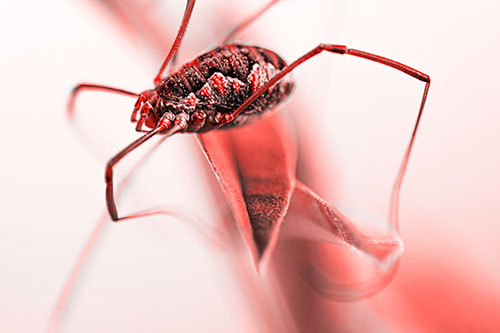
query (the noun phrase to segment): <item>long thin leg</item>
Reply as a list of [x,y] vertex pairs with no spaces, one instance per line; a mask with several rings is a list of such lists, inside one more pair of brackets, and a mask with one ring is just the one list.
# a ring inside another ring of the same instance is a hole
[[170,127],[171,123],[171,119],[162,119],[157,127],[133,142],[126,147],[113,157],[107,164],[105,173],[106,191],[106,202],[109,213],[113,221],[117,222],[117,221],[134,217],[136,216],[134,215],[122,217],[118,217],[113,191],[113,168],[121,159],[154,136],[159,133],[167,131],[169,132],[164,134],[169,136],[183,129],[187,126],[188,116],[185,114],[181,113],[176,116],[172,127]]
[[71,120],[74,116],[74,111],[75,101],[79,93],[84,90],[95,90],[126,95],[126,96],[137,97],[139,96],[139,94],[126,90],[97,84],[81,83],[76,86],[73,89],[68,100],[67,107],[67,115]]
[[405,175],[409,159],[415,139],[416,135],[423,111],[425,102],[427,97],[430,84],[430,79],[426,83],[424,90],[422,101],[420,107],[410,140],[407,147],[397,175],[393,185],[390,204],[389,208],[389,212],[388,216],[389,222],[395,226],[396,230],[399,230],[398,222],[399,210],[399,196],[400,190],[404,176]]
[[[231,30],[222,40],[218,42],[219,45],[226,44],[238,33],[258,18],[263,14],[276,3],[281,0],[271,0],[262,8],[251,16],[246,19]],[[177,48],[171,58],[170,63],[171,65],[169,69],[169,73],[171,74],[175,68],[177,59],[178,52],[178,48]]]
[[133,92],[127,90],[96,84],[85,83],[81,83],[74,87],[68,99],[66,111],[66,114],[72,125],[73,125],[77,135],[84,142],[89,146],[91,150],[96,156],[103,157],[107,155],[103,149],[100,143],[93,138],[86,130],[86,129],[78,124],[75,120],[75,105],[76,99],[79,95],[80,92],[87,90],[94,90],[120,94],[127,96],[134,97],[141,96]]
[[169,62],[173,57],[175,58],[182,41],[182,39],[187,28],[192,12],[196,0],[188,0],[181,25],[178,32],[173,44],[158,73],[154,80],[154,84],[156,85],[161,82],[163,73]]
[[275,4],[280,0],[270,0],[266,5],[246,19],[239,24],[230,31],[218,44],[226,44],[238,33],[245,28],[262,15]]
[[340,54],[347,54],[367,59],[392,67],[420,80],[427,83],[423,98],[421,103],[420,112],[422,112],[427,94],[428,86],[430,83],[430,78],[429,76],[403,64],[387,58],[354,49],[350,49],[343,45],[321,44],[316,47],[287,66],[250,96],[246,101],[227,117],[221,121],[221,124],[229,123],[231,121],[244,110],[261,95],[273,85],[298,66],[313,57],[324,51]]
[[[66,305],[81,270],[94,246],[95,243],[108,219],[109,213],[105,212],[100,218],[90,236],[87,240],[77,259],[53,308],[50,317],[47,332],[51,333],[55,332],[60,320],[61,314]],[[207,223],[197,223],[194,221],[200,221],[199,217],[187,215],[183,210],[178,210],[168,207],[159,207],[130,215],[129,217],[143,217],[155,215],[162,215],[173,216],[188,222],[187,225],[191,226],[213,243],[221,247],[224,246],[222,242],[213,231],[206,227]],[[118,185],[116,191],[117,198],[124,191],[129,182],[132,177],[152,154],[169,136],[165,136],[154,145],[132,169],[128,171],[124,179]]]

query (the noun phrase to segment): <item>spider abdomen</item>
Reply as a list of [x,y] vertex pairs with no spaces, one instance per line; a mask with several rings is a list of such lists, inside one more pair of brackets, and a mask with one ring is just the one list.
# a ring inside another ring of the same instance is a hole
[[[206,115],[206,120],[202,126],[189,126],[186,130],[192,132],[204,132],[216,127],[221,116],[232,112],[246,100],[263,85],[286,66],[286,62],[274,52],[260,47],[238,44],[230,44],[220,46],[199,56],[162,81],[155,89],[158,97],[156,108],[160,116],[169,111],[175,114],[185,111],[189,116],[203,111]],[[293,86],[293,82],[289,77],[285,77],[262,94],[231,122],[221,128],[229,128],[248,123],[258,118],[267,111],[271,110],[284,100],[291,93]]]

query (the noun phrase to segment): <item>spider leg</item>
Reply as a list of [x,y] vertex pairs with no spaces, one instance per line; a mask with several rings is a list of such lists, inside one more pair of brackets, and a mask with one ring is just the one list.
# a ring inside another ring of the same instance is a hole
[[103,157],[106,155],[99,141],[89,134],[85,128],[79,125],[75,118],[75,108],[76,100],[79,95],[79,93],[83,91],[94,90],[118,94],[133,97],[141,96],[139,94],[126,90],[97,84],[81,83],[73,88],[67,102],[66,113],[67,118],[69,119],[75,130],[77,135],[90,149],[96,156]]
[[[108,221],[107,214],[103,214],[99,220],[92,233],[87,240],[76,261],[53,308],[51,313],[47,332],[55,332],[60,320],[63,310],[66,306],[75,284],[85,263],[97,240],[100,235],[105,223]],[[168,207],[166,208],[158,208],[136,213],[126,218],[139,217],[143,217],[153,215],[164,215],[173,216],[190,221],[193,226],[198,228],[200,232],[215,243],[219,242],[208,230],[204,230],[202,226],[195,225],[193,218],[181,211],[177,211]],[[133,176],[158,147],[169,137],[164,136],[144,155],[142,159],[127,172],[124,178],[118,185],[116,191],[116,195],[120,196],[127,186]]]
[[165,69],[171,60],[176,58],[177,53],[182,41],[185,32],[191,16],[194,5],[196,1],[194,0],[188,0],[186,6],[186,7],[181,25],[179,29],[176,37],[173,44],[159,71],[154,80],[154,84],[157,85],[161,82],[163,73]]
[[[276,3],[280,0],[270,0],[267,4],[249,17],[247,18],[231,30],[222,40],[217,43],[220,45],[227,44],[234,36],[249,25],[263,14]],[[169,71],[170,75],[172,73],[176,66],[178,51],[180,45],[174,52],[171,57]],[[165,67],[169,65],[167,64],[164,63]],[[156,79],[155,80],[155,84],[157,84]],[[186,13],[188,9],[187,7]],[[189,18],[186,19],[189,20]],[[164,61],[167,62],[167,60]]]
[[[117,222],[121,220],[127,219],[139,216],[140,215],[135,214],[123,217],[118,217],[118,214],[115,201],[113,187],[114,187],[113,176],[113,167],[124,157],[154,136],[160,133],[170,136],[184,129],[188,124],[188,114],[180,113],[175,116],[175,119],[163,117],[159,122],[157,127],[150,131],[127,146],[108,161],[105,172],[106,192],[106,202],[109,213],[113,221]],[[170,115],[168,112],[166,115]]]
[[[175,67],[178,53],[182,40],[188,24],[196,1],[194,0],[188,0],[187,3],[183,19],[177,35],[172,46],[159,71],[154,80],[154,84],[156,85],[161,82],[164,70],[170,64],[169,74],[172,73]],[[263,14],[276,3],[280,0],[270,0],[265,6],[231,30],[227,36],[218,43],[221,44],[226,44],[236,34],[254,21]]]
[[343,45],[321,44],[302,56],[284,68],[276,75],[263,85],[233,112],[224,122],[228,123],[244,110],[261,95],[265,92],[278,81],[280,80],[298,66],[322,52],[322,51],[326,51],[339,54],[347,54],[371,60],[397,69],[426,83],[426,86],[420,109],[420,113],[422,112],[430,82],[430,77],[408,66],[387,58],[354,49],[350,49]]
[[73,88],[67,103],[67,107],[66,109],[68,118],[73,120],[75,112],[75,103],[77,96],[78,98],[79,93],[85,90],[95,90],[107,92],[120,94],[133,97],[138,97],[139,94],[122,89],[103,85],[95,84],[84,83],[80,83]]

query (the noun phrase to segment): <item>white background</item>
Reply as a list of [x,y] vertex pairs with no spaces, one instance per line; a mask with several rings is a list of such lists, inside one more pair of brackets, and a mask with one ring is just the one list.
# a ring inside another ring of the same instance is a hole
[[[69,90],[78,82],[85,81],[114,85],[135,91],[149,89],[159,63],[158,57],[127,41],[104,14],[84,2],[30,1],[26,2],[1,2],[0,11],[2,55],[0,65],[1,122],[0,331],[13,332],[44,331],[51,309],[78,254],[104,208],[104,162],[136,136],[128,121],[134,100],[103,94],[85,94],[79,107],[84,122],[104,147],[103,157],[98,158],[79,140],[63,115]],[[429,74],[433,82],[421,128],[402,191],[401,231],[407,247],[408,266],[416,259],[424,269],[442,261],[450,261],[474,284],[482,286],[473,292],[487,292],[498,301],[500,196],[500,103],[498,99],[500,8],[497,2],[420,1],[412,6],[399,1],[374,2],[368,1],[323,2],[291,0],[279,5],[247,32],[263,34],[258,42],[277,51],[290,61],[321,42],[334,42],[393,58]],[[221,252],[207,247],[176,218],[167,219],[108,226],[78,284],[65,325],[68,331],[113,330],[127,331],[171,329],[229,331],[251,322],[237,284]],[[309,99],[324,128],[317,128],[319,137],[336,150],[335,160],[346,177],[335,182],[347,188],[345,200],[350,202],[383,171],[385,158],[380,151],[371,154],[361,134],[392,128],[400,151],[406,142],[413,117],[416,113],[423,84],[394,71],[358,60],[322,55],[321,59],[297,71],[298,94]],[[169,140],[145,175],[136,180],[128,207],[147,208],[152,202],[182,205],[209,219],[216,204],[211,201],[207,188],[194,142],[186,136]],[[197,4],[190,33],[197,38],[186,36],[186,49],[206,49],[217,40],[217,29],[225,31],[228,27],[204,28],[216,15],[207,13],[229,6],[237,9],[232,20],[258,5],[254,2],[224,4],[205,0]],[[175,28],[184,5],[166,4],[171,14],[164,22]],[[393,175],[400,154],[386,160]],[[359,157],[347,157],[361,148],[369,151]],[[363,184],[356,182],[361,171]],[[399,132],[397,124],[407,124]],[[405,262],[400,273],[405,276]]]

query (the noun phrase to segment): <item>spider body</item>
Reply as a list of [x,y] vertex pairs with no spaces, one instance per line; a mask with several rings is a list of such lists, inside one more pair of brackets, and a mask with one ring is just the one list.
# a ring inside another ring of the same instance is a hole
[[155,128],[161,119],[173,120],[180,114],[186,114],[187,126],[181,131],[202,133],[217,128],[231,128],[249,123],[257,119],[267,111],[274,109],[277,105],[284,101],[293,89],[293,81],[287,76],[269,88],[231,121],[221,124],[221,120],[228,116],[260,88],[280,71],[287,66],[286,62],[274,52],[260,47],[241,44],[226,44],[200,55],[193,60],[162,80],[153,90],[143,92],[138,98],[132,120],[136,122],[136,116],[139,112],[141,116],[137,122],[137,130],[141,132],[143,123],[148,128]]

